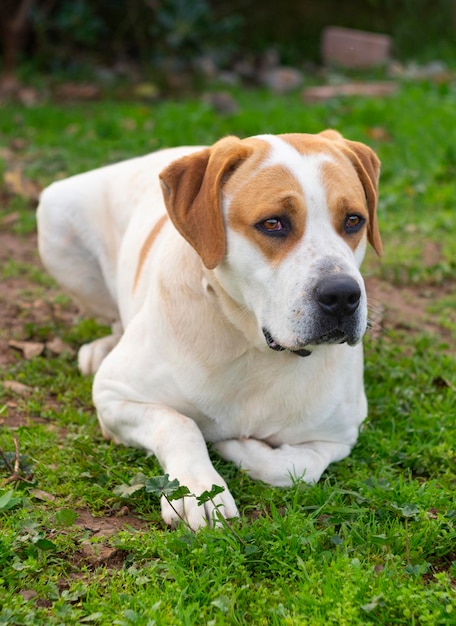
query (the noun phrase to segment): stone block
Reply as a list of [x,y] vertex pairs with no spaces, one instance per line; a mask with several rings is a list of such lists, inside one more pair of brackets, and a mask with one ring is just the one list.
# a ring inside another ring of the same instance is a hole
[[368,68],[386,64],[388,62],[391,48],[391,38],[387,35],[333,26],[329,26],[323,31],[322,40],[322,60],[325,65],[332,64],[347,68],[360,69]]
[[346,83],[338,85],[329,85],[310,87],[303,90],[302,95],[303,101],[307,103],[320,102],[339,97],[348,96],[379,97],[385,97],[394,94],[398,89],[398,85],[392,81],[385,82],[365,83]]

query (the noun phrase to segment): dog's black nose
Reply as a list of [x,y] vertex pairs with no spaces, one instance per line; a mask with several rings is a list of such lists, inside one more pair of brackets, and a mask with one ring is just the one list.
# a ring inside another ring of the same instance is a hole
[[324,313],[332,317],[343,318],[341,317],[353,314],[356,310],[359,304],[361,296],[361,290],[358,284],[354,279],[347,275],[340,274],[327,277],[319,281],[316,287],[316,299],[319,306]]

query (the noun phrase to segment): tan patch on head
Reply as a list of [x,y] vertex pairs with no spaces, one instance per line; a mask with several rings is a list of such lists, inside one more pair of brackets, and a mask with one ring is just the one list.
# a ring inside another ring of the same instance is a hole
[[378,225],[377,214],[378,188],[378,183],[380,171],[380,161],[374,152],[367,146],[361,143],[347,140],[343,140],[342,146],[342,150],[352,164],[355,169],[363,187],[365,194],[369,216],[367,231],[368,240],[379,256],[382,254],[382,243]]
[[[294,248],[303,235],[305,227],[306,212],[304,191],[291,170],[284,166],[277,165],[263,166],[272,148],[267,139],[256,137],[241,140],[235,137],[226,137],[208,148],[179,159],[165,168],[160,176],[165,203],[172,222],[180,233],[194,248],[208,269],[214,269],[226,254],[226,238],[221,199],[228,199],[230,203],[228,223],[231,228],[254,241],[270,262],[278,263]],[[326,131],[320,135],[296,134],[279,135],[280,139],[288,143],[303,155],[328,154],[339,166],[342,173],[328,176],[335,179],[334,187],[340,188],[339,196],[345,196],[345,189],[351,185],[365,194],[369,219],[367,231],[369,240],[377,251],[382,250],[376,223],[376,176],[378,172],[378,160],[368,146],[344,140],[336,131]],[[263,232],[259,226],[265,220],[282,217],[288,220],[286,236]],[[330,208],[335,214],[343,212],[348,200],[331,202]],[[349,182],[342,181],[346,172]]]
[[[353,251],[357,248],[360,242],[366,235],[369,218],[364,190],[356,172],[346,160],[336,156],[336,162],[327,162],[322,164],[322,176],[332,223],[335,231],[344,239]],[[358,215],[366,220],[366,224],[357,232],[347,234],[345,230],[345,223],[348,215]]]
[[[306,212],[302,190],[297,180],[287,168],[279,165],[262,168],[258,173],[248,175],[244,170],[239,171],[241,182],[235,174],[226,189],[228,197],[230,188],[235,188],[236,192],[231,198],[228,220],[229,226],[235,231],[254,241],[267,259],[274,264],[278,263],[293,249],[303,236],[305,226]],[[290,228],[288,235],[284,237],[277,235],[267,235],[256,226],[272,218],[282,219]]]
[[133,286],[133,291],[136,289],[143,266],[146,259],[154,242],[161,230],[164,224],[168,218],[168,214],[163,214],[160,218],[149,233],[142,246],[140,252],[136,271]]
[[330,154],[334,153],[334,144],[337,137],[342,137],[335,131],[324,131],[323,133],[317,134],[295,133],[284,134],[278,135],[278,137],[296,149],[301,155],[320,154]]
[[233,196],[241,188],[246,184],[250,182],[251,178],[255,176],[261,168],[261,166],[267,158],[271,149],[270,145],[265,141],[259,138],[253,137],[241,140],[242,145],[249,151],[249,156],[235,172],[228,178],[224,182],[223,192],[224,196]]
[[[298,134],[287,134],[279,136],[292,145],[302,154],[319,153],[326,153],[331,156],[335,164],[325,163],[323,167],[324,182],[328,189],[328,205],[333,215],[333,223],[336,231],[346,239],[352,249],[356,248],[366,230],[368,240],[378,254],[382,255],[382,244],[377,220],[378,181],[380,169],[380,162],[373,150],[366,145],[359,142],[344,139],[337,131],[329,129],[316,135]],[[358,233],[348,235],[340,229],[343,224],[343,212],[346,216],[353,212],[365,216],[367,226]]]

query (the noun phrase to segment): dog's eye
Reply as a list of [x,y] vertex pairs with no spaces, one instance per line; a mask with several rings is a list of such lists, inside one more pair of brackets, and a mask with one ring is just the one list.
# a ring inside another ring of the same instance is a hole
[[349,234],[358,232],[361,229],[365,222],[365,219],[361,216],[357,214],[350,214],[346,216],[344,226],[345,232]]
[[274,218],[269,218],[256,224],[256,228],[262,232],[268,235],[277,236],[286,236],[289,231],[289,224],[287,219],[283,218],[273,217]]
[[283,229],[283,226],[280,220],[275,218],[270,218],[272,219],[265,220],[262,224],[262,225],[265,230],[272,231],[278,231]]

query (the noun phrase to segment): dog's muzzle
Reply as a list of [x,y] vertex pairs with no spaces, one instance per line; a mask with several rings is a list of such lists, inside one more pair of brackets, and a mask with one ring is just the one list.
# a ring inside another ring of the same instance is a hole
[[[355,345],[360,339],[357,321],[357,313],[360,305],[362,293],[359,284],[351,276],[344,274],[334,274],[320,279],[313,290],[314,314],[314,321],[308,335],[303,340],[304,345],[340,344],[345,343]],[[267,329],[262,328],[268,347],[276,351],[282,351],[286,350],[300,356],[309,356],[312,352],[306,348],[302,348],[295,350],[284,347],[275,340]]]

